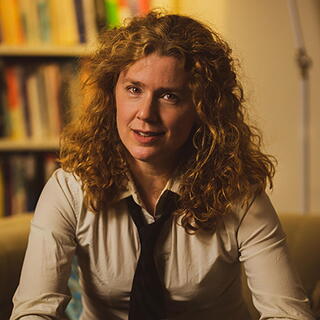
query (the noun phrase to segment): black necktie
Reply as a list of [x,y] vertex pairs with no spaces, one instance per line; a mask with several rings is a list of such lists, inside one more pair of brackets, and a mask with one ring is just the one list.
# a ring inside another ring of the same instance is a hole
[[154,251],[155,245],[164,223],[176,208],[176,194],[169,191],[162,196],[158,206],[162,213],[161,217],[156,221],[150,224],[146,223],[140,206],[136,204],[132,197],[127,199],[129,212],[138,230],[141,246],[141,250],[134,276],[133,281],[130,298],[129,320],[155,320],[166,319],[165,292],[164,286],[158,275],[154,258]]

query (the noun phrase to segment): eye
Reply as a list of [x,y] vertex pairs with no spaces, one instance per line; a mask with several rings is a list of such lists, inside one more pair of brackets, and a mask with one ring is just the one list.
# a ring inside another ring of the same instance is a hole
[[173,103],[177,103],[179,102],[179,98],[176,94],[170,93],[166,92],[168,93],[164,93],[162,96],[163,99],[169,102]]
[[137,95],[141,93],[141,89],[135,86],[129,86],[127,87],[126,88],[126,89],[129,93],[133,95]]

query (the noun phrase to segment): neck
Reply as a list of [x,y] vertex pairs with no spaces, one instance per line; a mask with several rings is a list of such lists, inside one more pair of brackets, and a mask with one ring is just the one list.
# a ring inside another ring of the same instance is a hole
[[158,199],[163,189],[170,178],[173,170],[173,168],[167,168],[156,166],[145,162],[129,161],[129,167],[145,209],[150,213],[154,215],[155,213],[155,207]]

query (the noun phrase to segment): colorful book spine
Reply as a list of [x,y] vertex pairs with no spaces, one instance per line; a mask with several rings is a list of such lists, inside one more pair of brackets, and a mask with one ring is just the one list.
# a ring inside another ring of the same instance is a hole
[[132,15],[131,12],[128,0],[118,0],[119,10],[119,18],[121,24],[125,19],[126,19]]
[[12,186],[11,195],[11,213],[16,214],[25,212],[26,204],[26,191],[24,185],[25,176],[24,178],[25,171],[24,168],[24,160],[22,156],[17,155],[13,155],[10,160],[11,164],[10,168],[12,173],[10,174],[12,181],[11,188]]
[[27,66],[15,65],[0,66],[0,111],[0,138],[9,138],[17,140],[25,140],[26,138],[36,140],[54,139],[58,138],[64,125],[66,125],[78,112],[78,110],[82,104],[81,81],[77,65],[73,62],[65,62],[61,63],[50,62],[39,64],[34,63]]
[[1,158],[0,160],[0,217],[6,216],[5,215],[5,184],[3,170],[4,170],[3,166],[3,162]]
[[49,136],[52,138],[58,137],[62,129],[62,123],[60,111],[60,105],[61,75],[59,65],[54,63],[49,63],[51,64],[43,65],[42,70],[44,79],[45,91],[47,95],[47,102],[48,120]]
[[10,122],[7,105],[8,104],[7,99],[7,86],[5,76],[5,67],[3,61],[0,60],[0,138],[8,137],[10,134],[10,128],[9,126]]
[[0,217],[4,216],[8,216],[20,213],[33,212],[44,185],[57,167],[56,154],[44,152],[40,154],[23,154],[17,153],[3,156],[0,160]]
[[0,0],[0,22],[2,33],[3,38],[3,42],[7,44],[14,44],[12,45],[20,44],[24,42],[24,36],[23,29],[20,17],[20,11],[19,4],[18,0]]
[[21,68],[18,66],[7,66],[4,71],[5,75],[6,84],[7,92],[7,110],[9,116],[10,130],[9,137],[15,140],[26,138],[26,131],[25,127],[23,109],[23,105],[21,93]]
[[12,211],[11,212],[11,207],[12,187],[11,170],[10,163],[7,157],[2,157],[2,173],[3,179],[5,182],[5,186],[3,196],[4,196],[3,207],[4,212],[4,216],[10,215]]
[[53,34],[53,40],[55,44],[60,45],[75,45],[79,43],[79,38],[77,26],[76,14],[73,0],[62,0],[64,1],[56,0],[49,0],[50,7],[51,19]]
[[51,27],[51,23],[50,10],[48,0],[37,0],[37,8],[39,23],[40,37],[40,41],[44,43],[49,43],[52,41],[52,37],[51,32],[52,32]]
[[96,43],[97,39],[98,32],[98,28],[96,18],[95,4],[94,0],[84,0],[82,1],[83,9],[83,17],[85,28],[85,38],[86,42],[90,45]]
[[21,95],[23,107],[23,112],[25,129],[27,138],[31,138],[32,134],[31,122],[30,117],[31,117],[30,112],[30,106],[27,93],[27,81],[28,75],[27,77],[28,71],[24,68],[20,68],[22,69],[21,76]]
[[44,66],[41,66],[41,67],[37,69],[36,75],[37,79],[37,90],[39,102],[40,111],[40,115],[42,126],[43,137],[48,137],[49,139],[51,135],[50,128],[50,121],[48,107],[48,99],[46,89],[44,71],[43,73]]
[[143,15],[148,13],[150,9],[150,0],[137,0],[139,7],[139,14]]
[[33,155],[29,154],[24,156],[24,171],[25,169],[24,178],[24,190],[26,190],[26,196],[25,211],[30,212],[34,211],[39,196],[42,188],[44,185],[43,177],[42,168],[41,162],[43,161],[43,155]]
[[42,140],[46,137],[45,132],[44,126],[47,125],[42,122],[41,109],[41,103],[39,98],[38,87],[38,83],[37,74],[31,71],[27,76],[26,82],[26,86],[28,103],[30,110],[31,133],[31,138],[35,140]]
[[105,9],[106,21],[106,25],[108,28],[112,28],[117,26],[120,24],[119,13],[119,8],[118,1],[116,0],[105,0]]
[[39,18],[39,14],[37,4],[37,0],[19,0],[21,16],[22,21],[25,29],[24,28],[25,37],[25,41],[30,44],[36,44],[40,43],[40,31],[41,33]]
[[42,0],[0,0],[0,43],[9,45],[26,44],[41,44],[39,43],[62,45],[91,44],[97,39],[98,31],[106,27],[112,28],[119,25],[125,19],[133,15],[144,14],[150,10],[150,0]]
[[99,32],[105,28],[106,26],[106,13],[105,4],[105,0],[94,0],[95,12],[96,19],[96,24]]
[[79,42],[81,43],[85,43],[87,42],[86,35],[86,28],[84,16],[84,11],[83,0],[74,0],[74,6],[76,14],[77,27],[79,38]]

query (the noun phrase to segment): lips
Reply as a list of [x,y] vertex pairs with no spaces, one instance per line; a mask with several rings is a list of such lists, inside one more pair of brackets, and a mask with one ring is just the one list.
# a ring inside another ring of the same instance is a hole
[[149,131],[135,130],[133,129],[132,131],[137,142],[143,144],[147,144],[154,143],[160,140],[161,138],[165,133],[166,132],[160,131]]
[[163,132],[147,131],[133,130],[135,133],[143,137],[148,137],[159,136],[164,134]]

